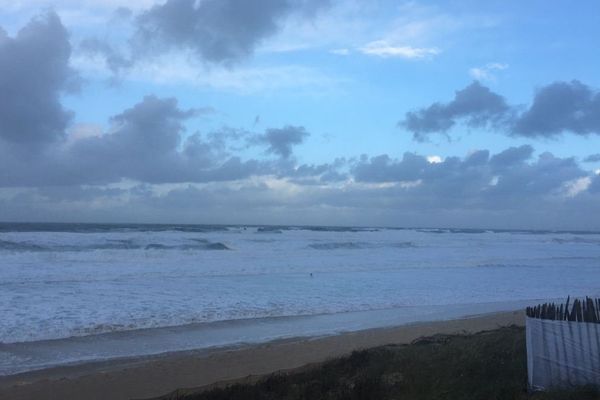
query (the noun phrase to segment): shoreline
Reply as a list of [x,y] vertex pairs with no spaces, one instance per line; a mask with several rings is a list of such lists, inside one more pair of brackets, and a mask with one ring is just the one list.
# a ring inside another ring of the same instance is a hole
[[155,356],[192,351],[202,352],[227,349],[291,339],[313,338],[371,329],[403,326],[411,324],[462,318],[470,316],[523,309],[533,301],[506,302],[428,306],[413,306],[350,312],[299,316],[256,318],[120,331],[91,335],[46,340],[0,344],[0,378],[40,370],[99,362],[150,358]]
[[157,355],[91,362],[68,366],[62,366],[0,377],[0,398],[15,399],[105,399],[148,399],[168,394],[178,389],[197,388],[225,381],[234,381],[253,376],[259,376],[278,371],[295,369],[344,355],[356,350],[388,344],[407,344],[417,338],[437,334],[473,333],[509,325],[524,325],[524,313],[520,311],[491,313],[441,321],[419,322],[392,327],[368,329],[326,336],[281,339],[259,344],[248,344],[214,349],[188,350]]

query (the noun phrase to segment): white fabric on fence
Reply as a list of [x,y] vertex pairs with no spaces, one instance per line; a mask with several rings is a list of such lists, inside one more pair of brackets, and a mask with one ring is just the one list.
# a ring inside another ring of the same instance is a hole
[[526,322],[526,340],[529,388],[535,390],[541,390],[553,387],[565,387],[590,384],[600,385],[600,324],[580,322],[545,320],[527,317]]

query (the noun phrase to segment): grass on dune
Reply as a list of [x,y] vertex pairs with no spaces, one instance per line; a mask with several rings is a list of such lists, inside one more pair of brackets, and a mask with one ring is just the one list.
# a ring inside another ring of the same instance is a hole
[[470,400],[530,399],[535,400],[575,399],[579,400],[600,399],[600,393],[592,388],[580,388],[568,391],[528,394],[524,329],[519,327],[508,327],[472,335],[438,336],[421,339],[410,345],[391,345],[355,352],[348,356],[330,361],[298,372],[273,374],[259,379],[256,383],[237,384],[186,395],[173,394],[167,399],[204,400],[268,400],[325,399],[329,400],[348,399],[382,399],[415,400],[419,399]]

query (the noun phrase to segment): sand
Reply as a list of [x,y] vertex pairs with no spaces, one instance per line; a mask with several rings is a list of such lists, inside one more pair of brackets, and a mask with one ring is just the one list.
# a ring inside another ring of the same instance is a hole
[[524,313],[516,311],[477,316],[447,321],[439,321],[388,328],[373,329],[319,338],[302,338],[234,348],[174,353],[160,356],[83,364],[75,366],[59,367],[0,378],[0,399],[30,400],[37,399],[59,399],[63,400],[80,399],[145,399],[159,396],[184,388],[196,388],[216,383],[263,375],[277,371],[294,369],[313,363],[317,363],[361,349],[382,345],[409,343],[419,337],[437,334],[473,333],[514,324],[524,325]]

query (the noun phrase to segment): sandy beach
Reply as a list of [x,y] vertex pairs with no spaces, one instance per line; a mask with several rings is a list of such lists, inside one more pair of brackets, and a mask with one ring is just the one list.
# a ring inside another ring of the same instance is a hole
[[294,369],[313,363],[317,363],[346,354],[354,350],[394,343],[408,343],[419,337],[436,334],[471,333],[514,324],[521,325],[525,322],[523,312],[514,311],[484,315],[446,321],[439,321],[388,328],[373,329],[319,338],[300,338],[242,347],[201,351],[190,351],[151,357],[99,362],[54,368],[15,375],[0,378],[0,399],[33,399],[143,399],[157,397],[183,388],[196,388],[220,382],[267,374],[277,371]]

